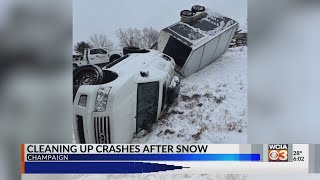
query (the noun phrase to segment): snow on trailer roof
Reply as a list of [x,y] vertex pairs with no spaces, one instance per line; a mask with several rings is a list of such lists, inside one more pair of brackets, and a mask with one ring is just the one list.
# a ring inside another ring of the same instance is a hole
[[202,45],[202,40],[206,41],[211,39],[215,37],[220,34],[223,30],[227,29],[237,23],[235,20],[231,19],[220,14],[209,9],[206,9],[206,10],[203,17],[190,22],[178,22],[164,29],[163,30],[169,33],[176,38],[190,47],[195,46]]

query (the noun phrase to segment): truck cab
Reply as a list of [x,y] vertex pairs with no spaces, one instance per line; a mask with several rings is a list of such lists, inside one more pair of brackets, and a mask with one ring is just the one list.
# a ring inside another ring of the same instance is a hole
[[149,127],[160,118],[160,117],[179,94],[180,86],[179,78],[174,75],[175,62],[171,57],[155,50],[146,50],[141,53],[131,53],[126,55],[104,67],[101,71],[103,75],[99,83],[89,84],[85,81],[77,81],[77,75],[74,79],[74,86],[80,86],[76,93],[74,100],[74,120],[73,118],[76,141],[78,143],[116,143],[118,144],[130,142],[134,134],[141,130]]

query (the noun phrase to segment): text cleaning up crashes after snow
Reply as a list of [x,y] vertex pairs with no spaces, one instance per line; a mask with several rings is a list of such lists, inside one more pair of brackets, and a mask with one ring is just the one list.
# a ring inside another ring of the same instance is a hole
[[181,19],[180,21],[168,27],[161,30],[158,42],[158,50],[168,55],[174,59],[176,63],[176,70],[185,77],[187,77],[202,69],[218,58],[227,51],[230,43],[235,33],[239,27],[239,23],[234,20],[224,16],[200,5],[195,5],[189,10],[184,10],[180,12]]

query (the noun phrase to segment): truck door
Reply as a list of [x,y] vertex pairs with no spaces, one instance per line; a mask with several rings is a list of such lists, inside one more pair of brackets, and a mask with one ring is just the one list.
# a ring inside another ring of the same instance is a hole
[[108,54],[106,50],[102,49],[98,48],[100,49],[91,49],[89,54],[89,58],[90,64],[98,64],[108,62]]
[[147,127],[151,126],[157,119],[158,106],[159,94],[159,82],[157,81],[155,82],[140,83],[138,84],[137,95],[137,105],[136,126],[136,131],[138,131]]

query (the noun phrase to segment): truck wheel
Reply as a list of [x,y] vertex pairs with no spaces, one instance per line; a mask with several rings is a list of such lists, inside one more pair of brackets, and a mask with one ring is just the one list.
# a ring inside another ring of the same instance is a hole
[[192,5],[191,11],[194,13],[198,12],[202,12],[205,11],[205,7],[200,5],[194,5],[193,7]]
[[180,16],[185,16],[189,17],[193,16],[193,12],[189,10],[183,10],[180,12]]
[[108,62],[113,62],[115,60],[120,58],[121,56],[117,54],[115,54],[110,57],[110,61]]
[[73,73],[73,85],[96,85],[101,83],[103,78],[103,74],[102,70],[99,66],[95,65],[87,65],[77,68]]

